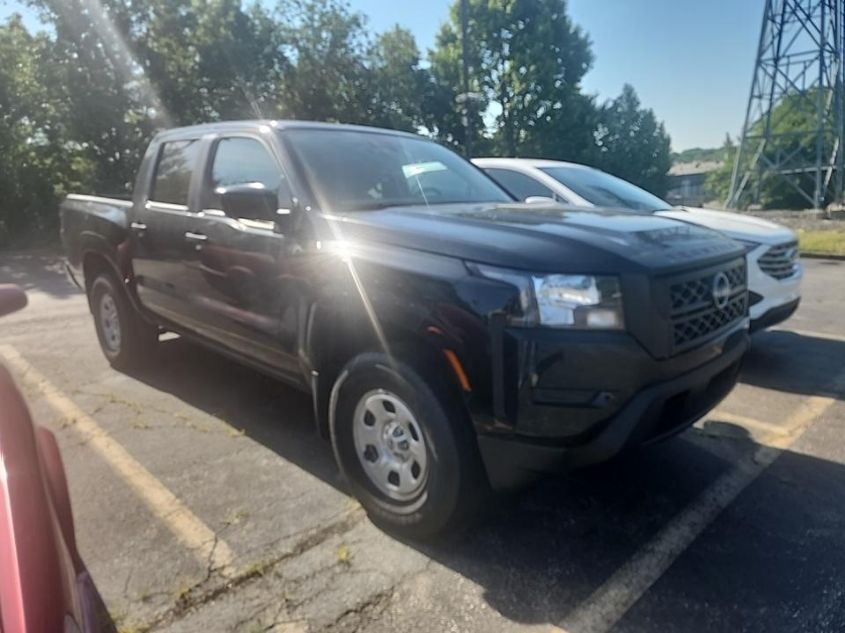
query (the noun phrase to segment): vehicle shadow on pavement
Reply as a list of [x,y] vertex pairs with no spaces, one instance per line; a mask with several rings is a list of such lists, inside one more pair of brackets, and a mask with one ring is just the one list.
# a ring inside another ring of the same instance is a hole
[[62,257],[58,254],[35,252],[0,253],[0,283],[14,283],[26,291],[39,291],[47,294],[55,298],[67,298],[78,294],[82,292],[72,284],[66,275]]
[[[702,436],[695,430],[668,443],[633,453],[603,465],[545,479],[500,506],[495,514],[458,541],[417,547],[427,555],[483,587],[485,600],[498,612],[509,619],[524,624],[559,623],[591,594],[705,488],[730,468],[732,462],[704,448],[707,442],[723,442],[722,437]],[[750,449],[752,443],[746,438],[739,438]]]
[[156,351],[157,360],[147,368],[132,371],[133,377],[160,391],[169,393],[192,406],[208,413],[230,425],[236,431],[258,442],[327,483],[337,487],[340,480],[329,444],[319,437],[314,423],[311,398],[306,394],[209,350],[181,339],[171,339],[160,342]]
[[[727,453],[711,450],[711,444],[727,442],[723,434],[691,431],[676,440],[635,453],[605,465],[546,479],[516,497],[499,499],[491,516],[462,536],[432,544],[404,543],[482,587],[485,600],[502,616],[521,623],[553,623],[562,618],[593,591],[671,518],[733,464]],[[345,494],[329,445],[315,431],[310,397],[181,339],[162,341],[155,369],[134,374],[136,378],[214,416]],[[730,443],[750,451],[754,445],[743,433],[734,433]],[[443,586],[444,600],[449,599],[449,588]]]
[[751,348],[744,358],[740,379],[741,383],[772,390],[805,395],[814,395],[845,399],[845,392],[832,390],[829,386],[832,377],[841,370],[845,361],[845,342],[811,336],[783,330],[763,331],[753,336]]
[[698,633],[719,633],[723,631],[845,631],[845,579],[841,576],[845,561],[845,445],[842,441],[845,418],[828,419],[805,435],[797,448],[785,451],[727,507],[675,561],[668,570],[612,629],[619,633],[654,631],[688,631]]

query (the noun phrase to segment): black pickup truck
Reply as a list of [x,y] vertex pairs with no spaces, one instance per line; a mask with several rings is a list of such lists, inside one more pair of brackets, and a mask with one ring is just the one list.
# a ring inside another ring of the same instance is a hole
[[118,369],[149,360],[159,333],[171,330],[311,393],[317,429],[330,440],[349,487],[376,521],[406,535],[422,537],[451,529],[472,515],[489,490],[516,486],[542,472],[605,460],[627,448],[657,441],[683,430],[717,404],[733,388],[748,341],[746,267],[741,246],[715,232],[659,217],[518,203],[477,168],[444,147],[415,135],[363,127],[302,122],[248,121],[196,126],[162,132],[151,142],[140,169],[131,201],[72,195],[62,204],[62,235],[71,276],[86,290],[102,350]]

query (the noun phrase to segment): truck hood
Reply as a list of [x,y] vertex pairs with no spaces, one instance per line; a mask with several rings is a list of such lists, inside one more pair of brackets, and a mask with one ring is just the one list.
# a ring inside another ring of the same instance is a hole
[[334,236],[347,240],[373,241],[485,263],[542,272],[566,271],[619,273],[639,268],[649,270],[687,267],[698,262],[713,261],[743,254],[741,245],[713,231],[669,218],[626,212],[523,203],[490,204],[486,203],[424,207],[400,207],[325,216],[332,223]]
[[752,216],[736,213],[699,208],[682,207],[658,212],[657,215],[688,222],[722,232],[734,239],[750,241],[770,245],[797,240],[795,233],[786,227]]

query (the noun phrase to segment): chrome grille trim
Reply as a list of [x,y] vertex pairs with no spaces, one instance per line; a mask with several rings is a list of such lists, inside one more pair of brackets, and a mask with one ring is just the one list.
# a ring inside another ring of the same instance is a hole
[[[672,330],[672,346],[675,353],[691,348],[702,343],[735,325],[748,314],[747,272],[745,259],[729,262],[702,275],[685,275],[681,277],[668,280],[669,298],[669,313]],[[730,284],[730,292],[726,304],[721,308],[716,305],[713,296],[714,278],[721,273],[726,276]]]
[[798,269],[798,259],[797,242],[791,241],[789,242],[780,244],[773,246],[758,258],[757,263],[761,270],[766,274],[778,280],[786,279],[794,275]]

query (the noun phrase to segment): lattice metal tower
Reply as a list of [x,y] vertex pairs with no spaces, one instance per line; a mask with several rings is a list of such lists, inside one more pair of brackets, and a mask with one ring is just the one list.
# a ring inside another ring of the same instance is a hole
[[736,208],[760,202],[763,186],[775,185],[797,192],[808,205],[820,209],[827,201],[842,201],[843,173],[843,27],[845,0],[766,0],[751,90],[739,149],[736,155],[728,201],[728,207]]

